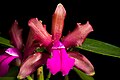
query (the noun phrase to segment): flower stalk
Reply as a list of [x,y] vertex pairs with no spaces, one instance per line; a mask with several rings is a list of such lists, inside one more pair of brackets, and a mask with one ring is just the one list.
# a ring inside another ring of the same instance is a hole
[[42,66],[38,68],[37,71],[38,80],[44,80],[44,77],[43,66]]
[[27,76],[27,79],[29,80],[33,80],[33,79],[31,76]]

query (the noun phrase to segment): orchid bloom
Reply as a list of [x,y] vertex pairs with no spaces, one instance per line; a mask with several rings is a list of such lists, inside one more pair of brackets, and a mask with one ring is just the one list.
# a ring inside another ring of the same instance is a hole
[[22,40],[21,35],[22,29],[19,29],[17,21],[16,20],[12,26],[10,31],[12,44],[14,47],[9,48],[5,50],[5,53],[0,55],[0,77],[6,75],[9,70],[9,65],[14,59],[19,58],[20,61],[22,58],[20,51],[22,48]]
[[[73,67],[74,66],[81,70],[87,74],[89,75],[93,75],[94,73],[94,68],[88,59],[84,56],[78,52],[67,51],[67,49],[73,46],[81,46],[85,39],[88,34],[92,31],[93,31],[92,26],[91,26],[88,21],[86,24],[77,23],[76,28],[73,32],[70,33],[66,36],[61,39],[63,27],[64,25],[64,20],[66,15],[66,11],[62,4],[60,2],[57,6],[52,18],[52,25],[51,36],[46,30],[45,25],[42,24],[42,21],[40,21],[36,18],[33,18],[28,21],[28,24],[32,30],[33,30],[35,39],[39,41],[40,45],[46,48],[49,54],[50,52],[51,54],[52,55],[48,58],[46,63],[47,67],[53,75],[54,75],[60,71],[60,73],[61,71],[63,76],[67,75],[69,72]],[[44,54],[43,52],[42,54]]]
[[[22,36],[22,29],[19,28],[18,23],[15,19],[15,21],[10,30],[10,32],[11,44],[14,46],[5,50],[5,53],[0,55],[0,77],[6,75],[9,70],[10,63],[15,59],[19,60],[17,62],[18,65],[16,66],[21,66],[21,64],[25,64],[29,62],[28,61],[32,60],[30,61],[32,62],[27,65],[34,65],[34,67],[32,67],[32,70],[29,69],[28,75],[33,72],[35,71],[37,66],[39,67],[39,65],[41,65],[41,61],[38,60],[41,60],[41,58],[42,54],[38,53],[33,53],[36,47],[37,47],[37,43],[34,43],[33,33],[30,29],[29,34],[25,45],[23,47]],[[38,63],[35,62],[38,62],[38,61],[40,62]],[[23,52],[23,57],[22,55]],[[35,70],[34,68],[35,66]]]

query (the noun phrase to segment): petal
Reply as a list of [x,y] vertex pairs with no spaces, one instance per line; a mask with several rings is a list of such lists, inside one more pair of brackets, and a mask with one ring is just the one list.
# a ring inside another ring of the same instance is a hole
[[25,49],[31,47],[32,44],[33,46],[33,43],[35,40],[33,35],[35,34],[33,32],[30,28],[27,40],[25,47]]
[[47,67],[54,76],[57,72],[59,72],[61,68],[61,61],[60,56],[61,54],[59,50],[52,50],[51,55],[52,53],[52,58],[49,58],[47,61]]
[[90,61],[83,55],[78,52],[68,52],[68,54],[71,58],[75,59],[75,64],[76,68],[80,69],[81,70],[87,74],[88,75],[93,76],[95,73],[94,68]]
[[44,44],[42,45],[46,47],[51,43],[51,40],[52,42],[51,36],[46,30],[42,24],[42,22],[40,20],[39,22],[37,18],[33,18],[28,21],[28,25],[30,26],[33,31],[35,35],[35,38],[40,41],[40,43]]
[[2,54],[4,55],[0,55],[0,61],[1,59],[0,64],[0,77],[1,77],[7,74],[7,73],[9,69],[9,63],[12,61],[16,58],[18,57],[16,56],[11,56],[7,54]]
[[61,37],[64,24],[64,20],[66,15],[66,11],[64,7],[60,2],[57,6],[52,18],[52,32],[53,40],[57,40],[55,39],[59,40]]
[[39,44],[34,42],[36,41],[35,40],[33,36],[34,34],[32,30],[30,29],[27,40],[24,50],[24,55],[23,60],[25,60],[29,55],[33,54],[33,52],[35,49]]
[[9,55],[4,53],[5,54],[0,55],[0,63],[5,59],[8,57],[9,57]]
[[19,28],[18,23],[16,20],[15,21],[11,28],[9,32],[10,32],[11,40],[11,42],[16,48],[21,49],[22,49],[23,45],[22,38],[22,29]]
[[10,55],[13,56],[20,57],[18,58],[22,59],[22,55],[21,54],[17,48],[8,48],[5,52]]
[[64,76],[68,74],[71,68],[72,69],[73,68],[75,60],[74,59],[69,57],[65,49],[61,49],[62,57],[62,66],[61,71],[63,75]]
[[32,55],[27,58],[23,63],[20,68],[19,74],[18,74],[17,78],[22,79],[27,78],[25,77],[31,74],[35,71],[37,70],[37,67],[38,69],[41,65],[46,64],[47,58],[48,60],[49,55],[48,55],[44,53],[36,53]]
[[87,23],[83,25],[79,23],[77,23],[77,26],[74,31],[70,33],[65,37],[62,39],[62,43],[64,44],[66,48],[73,46],[81,46],[85,39],[88,34],[92,31],[93,31],[93,29],[91,25],[90,25],[88,21]]
[[61,71],[62,72],[63,76],[67,75],[74,65],[74,59],[70,58],[69,57],[66,52],[64,45],[60,42],[55,42],[52,48],[51,49],[52,58],[47,60],[47,66],[52,74],[54,75],[58,72]]
[[35,49],[37,46],[36,45],[32,45],[32,46],[24,50],[24,53],[22,61],[23,61],[28,57],[34,53]]

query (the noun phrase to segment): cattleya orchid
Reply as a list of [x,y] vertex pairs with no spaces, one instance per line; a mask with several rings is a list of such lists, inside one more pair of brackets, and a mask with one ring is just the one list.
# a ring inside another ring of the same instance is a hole
[[[10,30],[11,45],[12,44],[13,46],[12,47],[5,50],[5,53],[0,55],[0,77],[3,76],[5,76],[9,70],[9,67],[12,61],[14,60],[16,64],[16,66],[19,66],[20,68],[21,64],[22,64],[27,61],[25,61],[27,58],[28,62],[30,59],[31,61],[31,64],[36,62],[40,59],[42,58],[40,57],[41,55],[40,53],[36,53],[36,54],[33,53],[36,47],[37,47],[37,43],[34,43],[33,35],[31,29],[29,32],[28,38],[25,46],[23,45],[22,36],[22,29],[19,28],[18,23],[16,20],[15,21]],[[42,63],[38,63],[36,65],[40,64]],[[32,58],[34,60],[31,60]],[[32,68],[34,68],[33,66]],[[32,71],[34,71],[33,69]]]
[[[61,3],[59,3],[53,15],[52,20],[52,25],[51,36],[46,30],[46,25],[43,25],[41,20],[36,19],[38,18],[33,18],[28,21],[28,24],[32,31],[33,31],[35,40],[39,42],[39,46],[42,47],[44,47],[47,51],[48,53],[41,52],[39,53],[46,56],[38,56],[36,57],[41,57],[36,64],[41,63],[38,65],[35,66],[37,67],[31,66],[35,63],[27,62],[32,60],[29,59],[29,58],[23,63],[20,69],[20,71],[18,75],[21,79],[26,77],[27,76],[31,74],[31,72],[42,65],[40,64],[46,64],[48,69],[49,69],[52,74],[54,75],[59,72],[62,72],[63,77],[64,76],[68,74],[69,72],[74,66],[89,75],[94,75],[94,68],[88,59],[84,56],[78,52],[73,51],[69,51],[66,49],[76,46],[81,46],[85,39],[88,34],[92,31],[93,31],[92,26],[91,26],[88,21],[86,24],[77,23],[76,28],[73,32],[70,33],[66,36],[61,38],[62,34],[63,26],[64,26],[64,22],[66,14],[66,10],[65,9]],[[34,69],[32,68],[34,67]],[[43,60],[44,59],[46,60]]]
[[[23,44],[22,37],[22,29],[19,29],[17,21],[15,21],[11,28],[10,32],[11,38],[11,43],[13,46],[13,47],[6,49],[5,53],[0,55],[0,76],[4,76],[8,72],[9,68],[9,64],[15,59],[19,59],[21,63],[22,64],[19,64],[20,69],[18,74],[17,78],[22,79],[26,78],[28,76],[38,69],[41,66],[46,64],[47,67],[54,76],[56,74],[61,71],[63,76],[67,75],[72,68],[75,67],[84,72],[88,75],[92,76],[95,72],[94,73],[94,68],[93,66],[87,58],[83,55],[76,51],[69,51],[69,48],[77,46],[82,46],[82,44],[84,41],[87,35],[92,31],[93,31],[92,27],[89,23],[88,20],[86,24],[77,23],[76,28],[66,36],[62,37],[62,31],[64,26],[64,22],[66,15],[66,11],[64,7],[60,2],[57,6],[52,18],[52,25],[51,34],[49,34],[46,30],[46,25],[42,24],[42,21],[37,19],[38,18],[33,18],[28,21],[28,24],[30,28],[29,34],[25,45]],[[37,47],[41,48],[42,46],[47,51],[45,52],[38,52],[36,51]]]
[[17,65],[20,65],[20,60],[22,59],[22,55],[20,51],[21,50],[23,45],[22,44],[22,40],[21,35],[22,29],[19,29],[17,21],[15,21],[11,28],[10,32],[11,36],[10,34],[11,38],[11,42],[12,40],[11,44],[12,43],[14,47],[9,48],[5,50],[5,53],[0,55],[0,76],[4,76],[6,73],[7,75],[7,73],[9,69],[9,65],[14,59],[18,59],[19,60],[19,64]]

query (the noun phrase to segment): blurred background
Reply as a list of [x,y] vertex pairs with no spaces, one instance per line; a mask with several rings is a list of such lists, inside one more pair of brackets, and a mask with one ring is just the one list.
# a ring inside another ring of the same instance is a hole
[[[4,37],[9,39],[9,30],[15,19],[16,20],[17,20],[20,27],[23,28],[23,37],[25,42],[29,29],[28,24],[27,24],[29,19],[35,17],[36,17],[44,22],[43,23],[47,25],[47,29],[50,34],[51,29],[51,25],[52,15],[58,3],[62,3],[65,8],[67,13],[64,26],[63,35],[67,35],[68,32],[73,30],[78,22],[84,24],[88,21],[90,22],[90,23],[93,27],[94,31],[89,34],[88,37],[94,39],[109,43],[114,45],[120,47],[120,31],[119,26],[120,28],[119,21],[120,17],[119,10],[119,4],[117,0],[112,1],[110,0],[44,0],[34,1],[36,0],[26,1],[17,0],[15,1],[0,2],[0,36]],[[115,80],[119,80],[120,78],[118,73],[120,72],[120,59],[106,56],[101,55],[85,51],[81,51],[81,53],[85,55],[93,64],[95,68],[96,73],[94,77],[95,79],[96,80],[109,80],[107,79],[111,80],[112,78]]]

